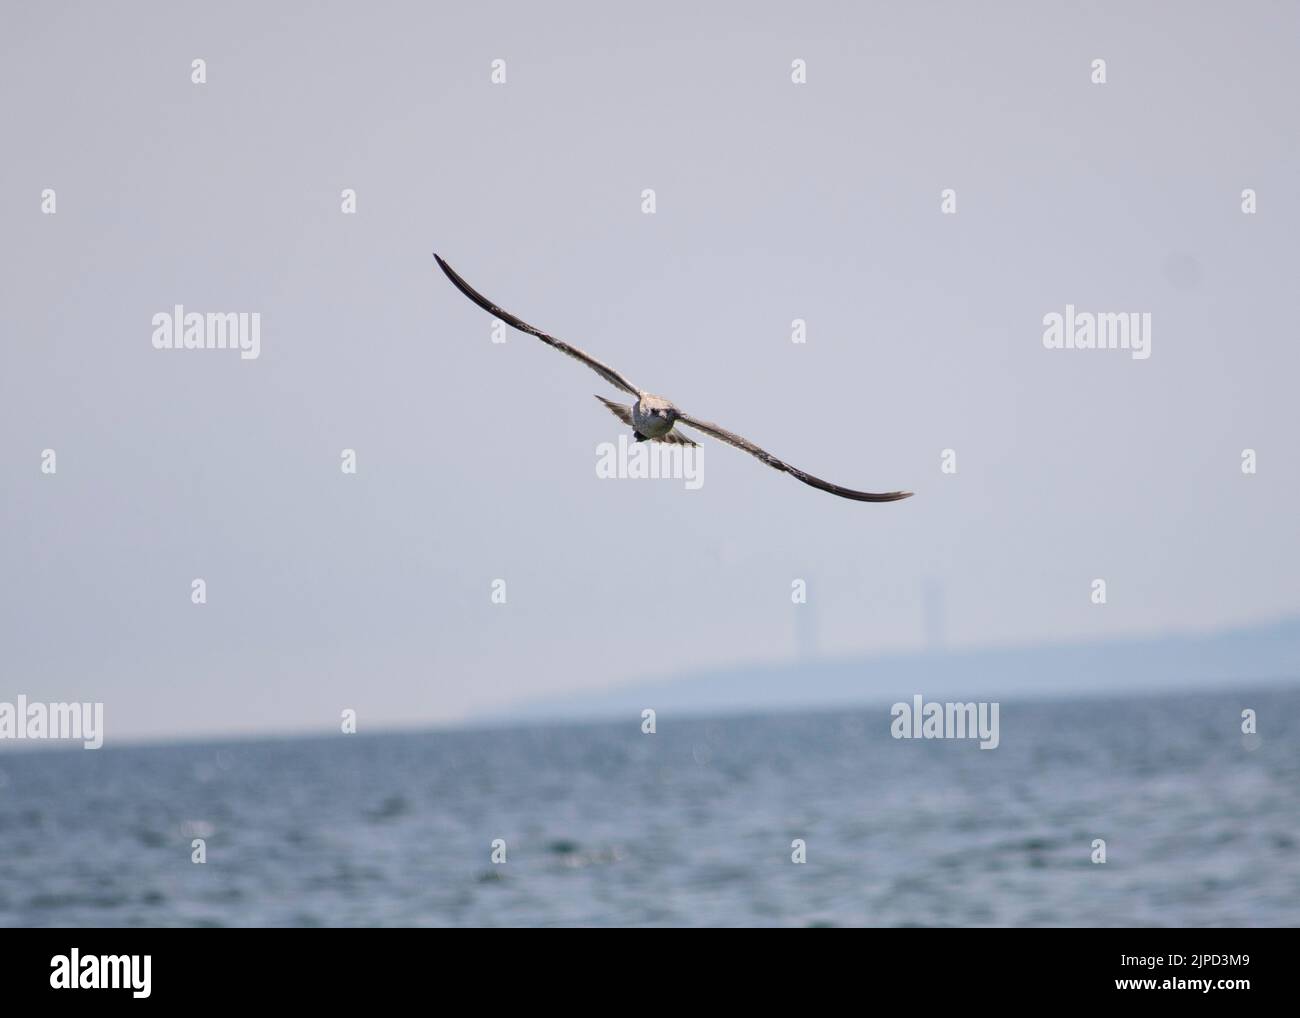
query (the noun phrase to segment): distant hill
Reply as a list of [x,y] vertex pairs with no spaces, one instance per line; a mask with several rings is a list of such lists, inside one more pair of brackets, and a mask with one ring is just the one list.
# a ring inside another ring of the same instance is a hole
[[737,667],[680,676],[667,681],[635,682],[613,689],[549,697],[492,713],[481,720],[520,721],[625,717],[646,707],[688,714],[732,713],[892,702],[920,693],[931,699],[984,700],[1017,697],[1043,698],[1098,693],[1155,693],[1186,689],[1229,688],[1300,682],[1300,618],[1273,624],[1206,634],[947,652],[923,652],[851,659],[819,660]]

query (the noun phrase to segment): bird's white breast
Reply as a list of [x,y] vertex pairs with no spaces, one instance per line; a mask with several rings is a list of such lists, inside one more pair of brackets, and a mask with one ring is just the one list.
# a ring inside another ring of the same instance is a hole
[[649,438],[659,437],[671,430],[673,423],[672,418],[656,416],[653,412],[654,405],[644,406],[641,399],[633,407],[633,426],[635,431]]

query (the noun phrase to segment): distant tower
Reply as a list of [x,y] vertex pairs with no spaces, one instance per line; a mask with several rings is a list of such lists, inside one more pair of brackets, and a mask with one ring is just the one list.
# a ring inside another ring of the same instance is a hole
[[930,653],[939,653],[944,650],[946,642],[946,626],[944,589],[941,581],[931,577],[923,581],[922,600],[922,621],[925,650]]
[[821,590],[815,590],[810,581],[808,599],[807,603],[792,606],[794,611],[794,630],[797,659],[806,661],[815,659],[818,655],[817,597]]

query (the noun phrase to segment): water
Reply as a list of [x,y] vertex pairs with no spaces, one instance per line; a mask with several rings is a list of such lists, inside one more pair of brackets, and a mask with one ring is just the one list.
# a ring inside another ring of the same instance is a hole
[[[888,708],[686,721],[660,715],[657,735],[642,735],[639,716],[620,724],[80,750],[11,751],[0,754],[0,925],[845,925],[849,924],[1300,925],[1300,690],[1161,698],[1001,704],[1001,747],[983,752],[973,743],[890,739]],[[1243,707],[1258,711],[1260,738],[1249,746],[1239,730]],[[190,862],[194,837],[206,839],[207,864]],[[507,864],[491,864],[491,842],[505,840]],[[1107,863],[1090,862],[1095,838],[1106,839]],[[806,841],[807,864],[790,862],[795,838]]]

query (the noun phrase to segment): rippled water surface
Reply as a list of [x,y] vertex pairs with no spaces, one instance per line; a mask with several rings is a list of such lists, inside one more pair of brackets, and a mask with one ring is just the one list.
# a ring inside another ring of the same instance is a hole
[[[855,924],[1300,925],[1300,692],[1001,704],[1001,747],[982,752],[975,743],[891,739],[888,708],[700,720],[659,716],[656,735],[641,734],[639,717],[617,724],[82,750],[7,750],[0,754],[0,925],[531,925],[535,924],[842,925]],[[1248,706],[1259,714],[1259,738],[1242,737],[1240,714]],[[207,863],[191,863],[193,838],[206,840]],[[791,863],[792,840],[806,842],[807,864]],[[494,838],[506,842],[506,865],[490,862]],[[1106,840],[1107,863],[1089,861],[1097,838]]]

